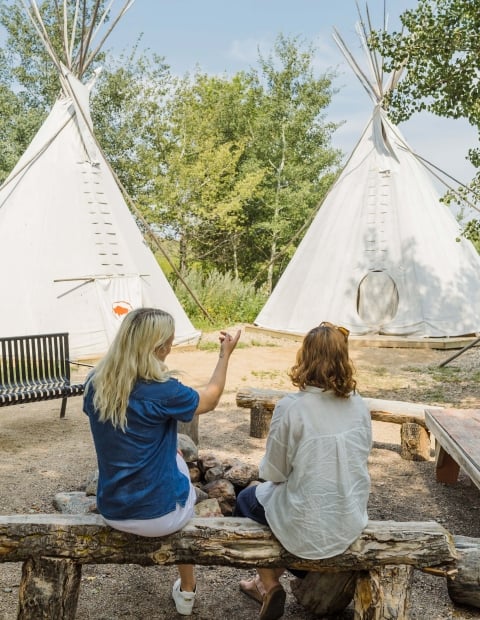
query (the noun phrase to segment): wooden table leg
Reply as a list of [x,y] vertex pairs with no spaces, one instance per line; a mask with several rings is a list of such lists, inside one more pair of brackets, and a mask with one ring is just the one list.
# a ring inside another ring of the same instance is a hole
[[453,458],[445,451],[441,445],[437,442],[436,445],[436,480],[443,483],[452,484],[457,481],[460,467]]

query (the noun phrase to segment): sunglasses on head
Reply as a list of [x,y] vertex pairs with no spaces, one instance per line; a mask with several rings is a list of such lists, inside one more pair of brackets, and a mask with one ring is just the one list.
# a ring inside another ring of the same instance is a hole
[[338,326],[328,322],[323,322],[318,326],[321,327],[327,327],[338,330],[344,337],[347,342],[350,333],[348,329],[342,326]]

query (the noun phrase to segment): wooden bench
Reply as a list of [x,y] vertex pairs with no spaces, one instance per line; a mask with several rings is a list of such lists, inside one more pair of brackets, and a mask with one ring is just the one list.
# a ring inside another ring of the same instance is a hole
[[[429,433],[425,420],[425,409],[426,405],[422,404],[369,398],[363,398],[369,408],[372,420],[393,423],[401,425],[400,431],[401,439],[401,456],[408,460],[429,460],[431,447]],[[238,391],[236,397],[237,406],[250,409],[250,436],[260,438],[267,437],[273,411],[278,400],[292,392],[245,387]],[[441,410],[440,406],[431,410]]]
[[68,333],[53,333],[36,335],[0,338],[0,406],[6,406],[51,399],[62,399],[60,418],[65,417],[67,397],[81,395],[84,391],[84,384],[71,384]]
[[456,483],[461,467],[480,490],[480,409],[446,409],[441,411],[426,409],[425,414],[425,419],[427,426],[435,438],[436,444],[436,477],[437,481],[449,484]]
[[[83,564],[109,564],[168,565],[187,563],[245,568],[289,566],[313,571],[307,578],[318,579],[316,586],[322,590],[314,603],[324,605],[325,579],[329,580],[329,589],[347,576],[349,580],[349,595],[345,598],[345,587],[341,604],[345,608],[353,597],[356,619],[373,620],[404,618],[403,611],[408,608],[413,570],[417,569],[451,579],[457,572],[458,555],[452,535],[436,522],[415,522],[371,521],[357,540],[343,554],[324,560],[306,560],[293,556],[282,547],[268,528],[246,518],[193,518],[180,532],[161,538],[146,538],[120,532],[109,528],[99,515],[32,514],[24,515],[0,516],[0,562],[23,562],[20,587],[18,619],[54,618],[58,620],[74,620]],[[308,591],[295,594],[302,604],[313,610],[312,595],[315,587],[310,582]]]

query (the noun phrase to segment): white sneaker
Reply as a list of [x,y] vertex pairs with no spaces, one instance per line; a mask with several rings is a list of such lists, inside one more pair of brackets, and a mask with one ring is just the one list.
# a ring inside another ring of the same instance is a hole
[[181,615],[191,615],[193,607],[195,600],[196,592],[185,592],[180,589],[181,582],[180,578],[173,584],[172,594],[173,600],[174,600],[177,612]]

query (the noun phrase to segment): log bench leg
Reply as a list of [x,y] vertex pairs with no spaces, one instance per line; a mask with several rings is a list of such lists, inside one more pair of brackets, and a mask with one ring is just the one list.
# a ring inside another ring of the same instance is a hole
[[298,602],[309,611],[319,617],[330,616],[341,613],[349,604],[353,599],[358,572],[354,571],[332,573],[312,572],[307,573],[306,578],[300,579],[296,579],[291,582],[291,590]]
[[454,536],[456,551],[458,556],[457,563],[458,573],[447,577],[447,582],[448,592],[451,599],[455,604],[466,605],[480,609],[480,538],[476,538],[460,536]]
[[408,422],[401,425],[401,457],[406,460],[417,461],[426,461],[430,460],[430,454],[431,448],[430,439],[430,435],[427,429],[420,425],[415,423]]
[[251,407],[250,416],[250,436],[257,438],[266,438],[268,434],[273,412],[262,405],[255,405]]
[[411,589],[413,578],[413,567],[404,565],[386,566],[378,570],[362,571],[357,579],[354,601],[354,620],[406,620],[410,619],[411,597]]
[[448,484],[453,484],[457,481],[460,467],[456,462],[441,446],[437,441],[436,446],[436,481]]
[[69,559],[45,558],[31,558],[24,562],[22,569],[22,576],[19,591],[19,604],[17,620],[74,620],[78,601],[81,577],[81,565]]

